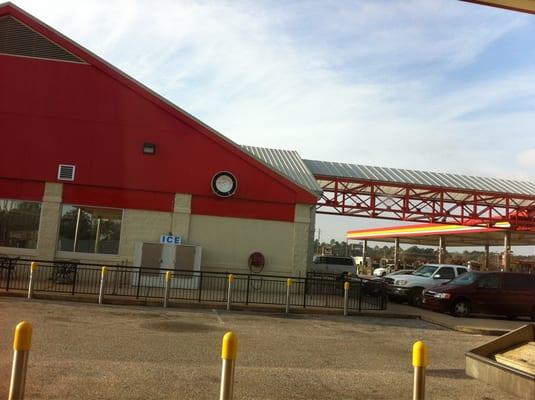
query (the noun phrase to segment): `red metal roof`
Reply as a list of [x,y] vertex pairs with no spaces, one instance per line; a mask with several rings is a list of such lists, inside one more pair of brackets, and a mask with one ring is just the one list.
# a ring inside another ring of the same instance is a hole
[[0,5],[0,17],[9,15],[19,20],[34,30],[70,52],[115,81],[141,97],[196,132],[201,134],[206,138],[253,167],[259,172],[268,176],[294,192],[295,202],[314,204],[317,198],[316,194],[301,186],[297,183],[261,162],[240,148],[237,144],[213,129],[134,79],[105,61],[80,45],[71,40],[36,18],[13,4],[8,2]]

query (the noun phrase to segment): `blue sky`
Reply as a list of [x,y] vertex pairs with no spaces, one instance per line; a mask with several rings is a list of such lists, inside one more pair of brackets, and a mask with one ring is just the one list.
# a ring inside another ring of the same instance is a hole
[[[535,16],[450,0],[267,1],[94,1],[88,2],[23,0],[16,3],[240,144],[296,150],[305,158],[529,180],[535,180],[535,144],[533,132],[535,125]],[[317,223],[327,237],[343,238],[346,230],[385,224],[363,220],[320,216]]]

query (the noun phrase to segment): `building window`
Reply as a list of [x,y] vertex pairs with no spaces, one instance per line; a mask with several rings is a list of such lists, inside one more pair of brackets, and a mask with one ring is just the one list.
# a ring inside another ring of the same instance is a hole
[[31,202],[25,201],[0,199],[0,246],[7,247],[26,248],[33,249],[37,248],[37,240],[39,228],[41,208],[41,204],[37,202]]
[[122,210],[70,205],[63,205],[62,209],[58,248],[61,251],[67,251],[89,253],[112,254],[118,254],[122,216]]

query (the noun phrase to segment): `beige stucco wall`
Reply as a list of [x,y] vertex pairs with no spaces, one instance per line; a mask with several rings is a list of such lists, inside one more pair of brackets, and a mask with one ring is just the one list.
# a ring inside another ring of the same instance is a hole
[[191,194],[175,194],[173,215],[172,216],[172,233],[176,235],[180,235],[184,243],[188,243],[190,226],[191,202]]
[[186,243],[189,230],[191,195],[183,194],[175,194],[174,213],[142,210],[126,209],[123,212],[119,250],[119,255],[111,255],[65,252],[56,252],[56,258],[63,259],[75,259],[85,262],[104,264],[119,264],[132,265],[134,253],[134,244],[136,241],[149,242],[159,242],[161,235],[170,233],[182,236],[184,243]]
[[154,242],[159,242],[161,235],[171,233],[172,229],[172,213],[152,211],[128,209],[124,211],[121,232],[121,239],[119,249],[119,255],[128,259],[130,263],[133,259],[134,245],[135,241]]
[[267,260],[263,274],[303,276],[311,259],[311,233],[314,229],[314,208],[310,205],[296,204],[294,222],[286,222],[198,215],[191,215],[191,194],[176,194],[174,204],[173,212],[165,212],[125,209],[123,215],[119,248],[119,255],[110,255],[57,251],[57,246],[62,200],[63,185],[59,183],[46,183],[42,206],[37,249],[22,249],[0,248],[0,253],[9,255],[48,260],[59,259],[77,260],[90,263],[113,265],[119,264],[132,265],[135,241],[158,242],[163,234],[181,235],[184,244],[202,245],[202,268],[207,271],[236,272],[248,273],[248,256],[254,252],[262,252]]
[[[265,255],[266,263],[263,274],[304,276],[309,255],[309,217],[304,217],[297,223],[261,220],[182,214],[136,210],[124,210],[119,255],[102,255],[62,252],[56,255],[61,258],[78,259],[82,261],[109,264],[126,263],[131,266],[133,259],[134,245],[135,241],[158,242],[161,234],[170,233],[181,235],[184,244],[202,245],[202,270],[209,271],[248,273],[248,256],[257,250]],[[184,231],[185,225],[189,227],[188,231]],[[298,214],[305,211],[301,209]]]
[[293,227],[293,249],[292,274],[298,276],[303,276],[306,272],[307,266],[311,260],[310,261],[311,254],[309,250],[312,246],[312,242],[309,242],[310,236],[310,227],[313,226],[313,222],[311,218],[311,210],[312,206],[304,204],[297,204],[295,207],[295,215]]
[[43,200],[41,207],[41,214],[38,238],[38,258],[48,260],[54,258],[57,243],[57,239],[59,228],[63,188],[63,184],[59,183],[52,183],[48,182],[45,185]]
[[172,224],[172,213],[142,210],[124,209],[123,214],[119,247],[119,254],[115,255],[84,253],[60,251],[56,252],[56,259],[72,259],[90,263],[114,265],[119,264],[132,265],[134,252],[134,244],[136,241],[153,242],[158,242],[161,235],[171,232]]
[[248,265],[249,254],[259,251],[265,255],[266,263],[262,273],[267,274],[284,275],[288,274],[301,276],[305,273],[307,264],[309,227],[310,218],[309,211],[304,211],[305,206],[296,210],[297,223],[261,220],[195,215],[191,215],[189,243],[203,246],[203,256],[202,260],[203,270],[216,271],[249,272]]

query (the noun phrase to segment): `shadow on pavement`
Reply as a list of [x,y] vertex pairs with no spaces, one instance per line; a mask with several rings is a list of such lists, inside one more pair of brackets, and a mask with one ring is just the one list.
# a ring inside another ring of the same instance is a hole
[[430,377],[448,378],[453,379],[471,379],[470,377],[465,374],[465,370],[463,369],[429,369],[426,371],[426,375]]

